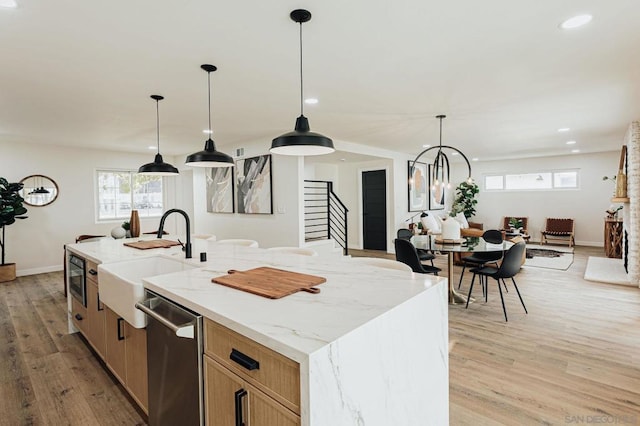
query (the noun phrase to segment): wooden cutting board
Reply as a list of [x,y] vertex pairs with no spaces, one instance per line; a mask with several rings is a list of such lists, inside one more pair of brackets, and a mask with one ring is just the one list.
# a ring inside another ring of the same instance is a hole
[[173,241],[161,239],[155,239],[151,240],[147,240],[128,243],[122,243],[126,246],[131,247],[138,249],[144,250],[145,249],[166,248],[178,245],[180,245],[180,243],[176,241]]
[[321,290],[313,287],[327,281],[322,277],[298,273],[269,267],[260,267],[245,271],[240,271],[232,270],[228,271],[229,275],[213,278],[212,282],[272,299],[277,299],[300,291],[304,291],[316,294]]

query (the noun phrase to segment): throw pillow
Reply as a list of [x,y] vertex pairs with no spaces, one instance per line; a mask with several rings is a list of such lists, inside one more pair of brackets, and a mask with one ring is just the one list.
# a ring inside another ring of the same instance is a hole
[[421,220],[423,227],[430,231],[433,234],[438,234],[441,232],[440,227],[440,225],[435,218],[433,214],[431,214],[427,213],[426,216],[421,217]]
[[469,227],[468,221],[467,221],[466,217],[463,212],[459,212],[455,217],[456,220],[460,223],[461,227],[461,229],[468,229]]

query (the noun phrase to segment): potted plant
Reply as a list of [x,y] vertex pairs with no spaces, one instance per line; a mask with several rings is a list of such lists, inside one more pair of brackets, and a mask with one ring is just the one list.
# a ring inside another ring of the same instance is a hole
[[511,217],[509,220],[509,226],[511,227],[511,231],[512,233],[521,232],[523,227],[523,221],[515,217]]
[[16,277],[16,267],[15,263],[5,263],[5,256],[6,242],[5,235],[5,227],[15,223],[16,219],[22,219],[26,218],[27,209],[22,204],[24,200],[18,192],[23,188],[23,183],[10,183],[4,178],[0,178],[0,228],[2,228],[2,237],[0,240],[1,260],[0,267],[0,282],[13,281]]
[[479,191],[478,185],[473,182],[463,181],[456,188],[456,196],[453,203],[450,215],[456,217],[454,216],[462,211],[466,218],[468,219],[474,215],[476,211],[475,208],[477,201],[475,198]]
[[127,238],[131,237],[130,226],[130,222],[125,220],[121,226],[126,232],[126,236]]

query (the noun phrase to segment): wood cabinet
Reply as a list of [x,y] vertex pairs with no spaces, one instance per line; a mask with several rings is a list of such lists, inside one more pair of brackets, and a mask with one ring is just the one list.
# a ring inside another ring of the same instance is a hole
[[146,413],[148,409],[147,361],[146,335],[146,329],[135,329],[116,313],[105,306],[106,344],[106,352],[105,361],[108,367]]
[[146,413],[148,409],[147,358],[146,329],[137,329],[129,325],[126,321],[100,301],[100,291],[98,273],[98,265],[89,259],[85,259],[85,278],[87,307],[83,306],[76,298],[71,297],[71,315],[73,324],[85,337],[87,341],[104,361],[109,369]]
[[205,354],[204,358],[205,378],[205,402],[206,422],[207,426],[226,426],[236,424],[240,424],[248,426],[297,426],[301,424],[300,417],[255,387],[243,380],[236,374],[232,372]]
[[100,302],[98,284],[94,281],[87,279],[87,318],[88,326],[85,334],[87,339],[101,358],[105,358],[106,339],[105,332],[105,316],[104,305]]
[[251,340],[210,320],[205,320],[205,350],[204,363],[206,424],[213,426],[220,426],[232,424],[242,424],[248,426],[295,426],[301,424],[300,413],[300,371],[297,363]]
[[146,329],[139,329],[131,326],[125,322],[125,355],[126,359],[125,363],[126,371],[126,387],[132,396],[146,413],[148,410],[148,385],[147,381],[148,377],[147,362],[147,338]]
[[87,333],[88,326],[87,317],[87,309],[74,297],[71,298],[72,304],[72,308],[71,312],[72,322],[81,333],[86,337]]
[[126,380],[125,335],[125,326],[126,322],[113,311],[107,307],[105,308],[106,316],[106,352],[105,361],[107,365],[112,372],[121,383],[125,384]]
[[606,256],[612,258],[622,258],[623,225],[622,220],[614,219],[606,219],[604,225],[604,244]]

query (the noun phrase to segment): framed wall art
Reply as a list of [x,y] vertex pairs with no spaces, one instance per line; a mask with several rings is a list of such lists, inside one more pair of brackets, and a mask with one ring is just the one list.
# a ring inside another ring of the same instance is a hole
[[441,182],[437,186],[432,180],[432,170],[433,166],[429,163],[428,183],[429,202],[428,209],[431,210],[443,210],[445,207],[445,187]]
[[273,214],[272,193],[271,155],[264,155],[243,159],[236,161],[237,207],[237,212],[251,214]]
[[427,199],[428,195],[428,189],[427,164],[418,162],[416,161],[412,171],[412,165],[413,161],[408,161],[408,211],[413,212],[427,210],[428,203]]
[[234,182],[233,167],[215,167],[209,169],[206,174],[206,190],[207,212],[218,213],[235,213],[234,196]]

